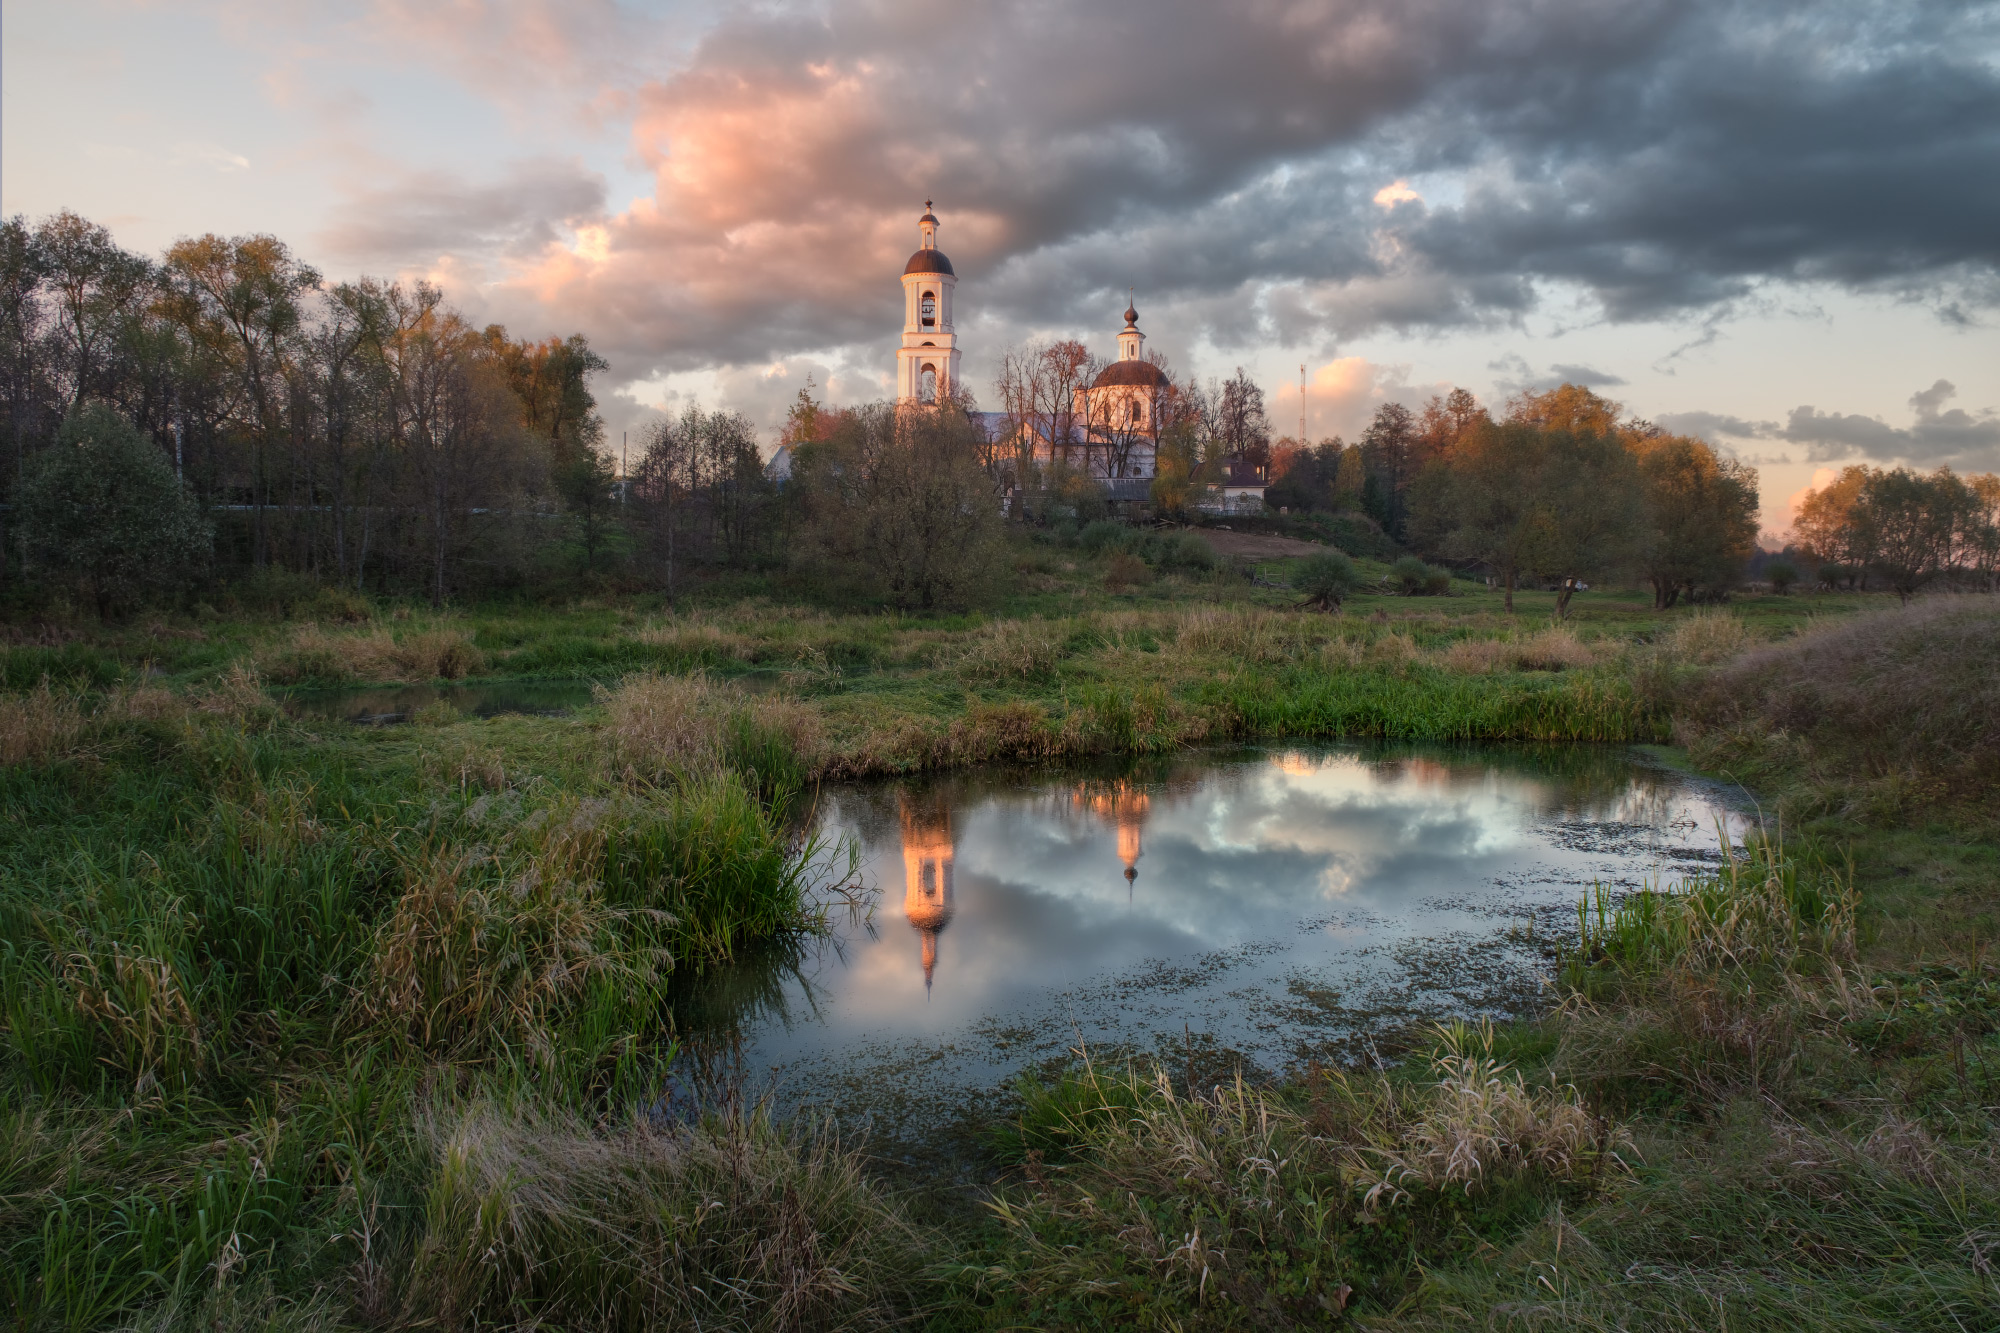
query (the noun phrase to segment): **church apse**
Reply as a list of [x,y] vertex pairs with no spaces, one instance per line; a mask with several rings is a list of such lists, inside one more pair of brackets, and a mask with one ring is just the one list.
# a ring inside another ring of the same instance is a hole
[[921,954],[926,990],[930,990],[936,969],[938,935],[948,923],[953,911],[954,852],[949,803],[936,797],[912,796],[906,792],[901,799],[901,830],[905,877],[905,915],[921,938]]

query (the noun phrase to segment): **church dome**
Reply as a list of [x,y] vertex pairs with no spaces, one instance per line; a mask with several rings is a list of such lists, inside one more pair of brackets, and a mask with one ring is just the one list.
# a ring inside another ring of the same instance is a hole
[[1126,358],[1111,362],[1100,372],[1091,385],[1092,389],[1125,386],[1150,388],[1166,386],[1169,382],[1164,372],[1149,361],[1136,358]]
[[949,260],[941,251],[934,248],[922,248],[910,257],[904,270],[905,275],[932,273],[955,276],[955,272]]

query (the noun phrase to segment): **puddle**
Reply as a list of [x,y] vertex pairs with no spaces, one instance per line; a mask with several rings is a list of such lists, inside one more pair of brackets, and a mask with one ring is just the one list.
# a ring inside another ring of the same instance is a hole
[[1239,1067],[1263,1075],[1314,1060],[1356,1063],[1434,1018],[1518,1012],[1538,1002],[1553,940],[1572,930],[1576,900],[1593,880],[1627,889],[1709,866],[1718,859],[1718,823],[1738,840],[1744,825],[1719,789],[1610,747],[1522,750],[1348,744],[1213,752],[1059,772],[977,772],[921,781],[848,785],[821,793],[819,825],[858,846],[873,912],[837,922],[832,937],[718,970],[688,984],[675,1005],[690,1051],[684,1072],[691,1089],[722,1073],[786,1107],[833,1111],[919,1153],[986,1108],[1020,1069],[1057,1060],[1080,1042],[1106,1058],[1150,1052],[1200,1078]]

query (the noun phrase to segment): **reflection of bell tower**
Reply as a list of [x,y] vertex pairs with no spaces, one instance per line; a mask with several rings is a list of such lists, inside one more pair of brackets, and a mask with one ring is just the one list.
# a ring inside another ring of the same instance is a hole
[[941,800],[912,800],[906,793],[901,807],[902,843],[905,866],[905,913],[912,926],[919,931],[922,942],[922,961],[927,992],[932,982],[937,956],[937,936],[949,921],[953,910],[953,871],[954,857],[948,804]]
[[1118,853],[1125,866],[1124,875],[1129,887],[1137,878],[1136,861],[1143,855],[1142,838],[1143,827],[1150,810],[1150,797],[1145,791],[1122,779],[1105,785],[1086,784],[1078,789],[1079,801],[1096,817],[1113,825],[1117,834]]

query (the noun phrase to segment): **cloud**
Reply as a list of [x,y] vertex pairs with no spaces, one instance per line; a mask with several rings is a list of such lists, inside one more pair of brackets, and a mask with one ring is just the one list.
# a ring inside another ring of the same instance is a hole
[[1953,384],[1941,378],[1909,399],[1915,418],[1910,428],[1892,426],[1878,418],[1856,414],[1826,413],[1806,404],[1795,408],[1776,437],[1807,445],[1812,460],[1864,457],[1883,462],[1906,462],[1922,466],[1948,465],[1961,468],[1986,469],[2000,467],[2000,413],[1989,407],[1972,412],[1943,405],[1958,392]]
[[227,174],[250,170],[250,159],[215,143],[185,141],[175,144],[169,162],[174,165],[198,165],[220,173]]
[[341,260],[401,268],[416,260],[429,268],[446,255],[470,261],[474,275],[485,273],[484,264],[514,259],[524,264],[547,265],[552,250],[567,250],[586,263],[602,258],[609,241],[604,229],[605,189],[603,179],[572,160],[542,159],[514,163],[501,178],[481,183],[438,172],[372,173],[349,187],[345,203],[317,240]]
[[[631,158],[652,189],[628,208],[607,207],[604,182],[574,162],[533,161],[483,179],[412,172],[359,186],[328,234],[340,254],[426,271],[448,252],[497,307],[537,311],[541,323],[588,329],[626,382],[886,344],[922,200],[937,199],[973,358],[1033,331],[1104,327],[1130,285],[1143,295],[1155,339],[1225,350],[1273,342],[1321,349],[1373,333],[1514,327],[1558,291],[1605,320],[1715,319],[1775,285],[1829,286],[1927,300],[1944,319],[1977,325],[2000,304],[2000,66],[1985,9],[1947,0],[1829,0],[1745,6],[1725,0],[1162,0],[1144,10],[1009,0],[936,14],[883,0],[678,11],[660,24],[610,0],[377,0],[355,23],[380,50],[427,62],[500,103],[555,98],[581,119],[629,117]],[[1592,366],[1558,365],[1518,382],[1625,383]],[[1859,426],[1808,419],[1786,428],[1837,434]]]
[[1779,431],[1778,423],[1753,421],[1732,415],[1695,410],[1662,414],[1655,419],[1655,424],[1674,434],[1697,436],[1714,443],[1724,438],[1747,439],[1765,438]]
[[1537,373],[1519,353],[1508,353],[1488,364],[1487,368],[1495,374],[1495,386],[1504,393],[1541,392],[1568,383],[1595,389],[1620,387],[1629,382],[1613,372],[1600,371],[1586,365],[1563,363],[1552,364],[1546,372]]

